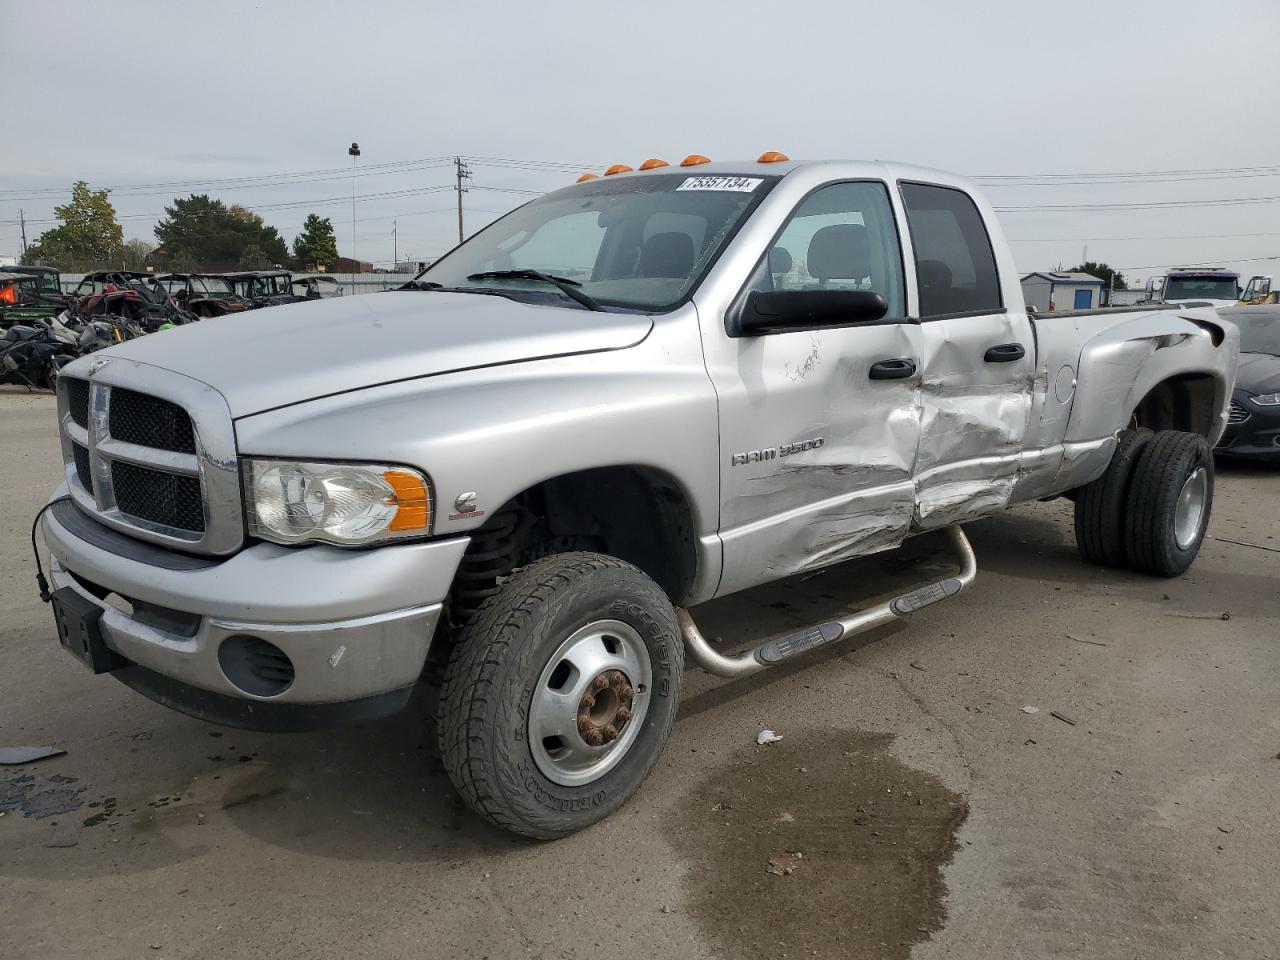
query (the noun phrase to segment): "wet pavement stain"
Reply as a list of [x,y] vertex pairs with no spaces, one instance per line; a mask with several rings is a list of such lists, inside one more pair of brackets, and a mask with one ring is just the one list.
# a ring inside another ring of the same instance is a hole
[[33,774],[20,774],[0,779],[0,812],[20,811],[27,818],[42,819],[79,810],[85,803],[83,796],[87,787],[75,787],[76,778],[57,775],[49,776],[42,785]]
[[893,738],[886,734],[833,734],[829,731],[793,731],[780,742],[762,747],[752,746],[696,787],[674,839],[680,850],[691,858],[688,908],[725,956],[753,960],[778,956],[905,959],[913,946],[944,926],[946,888],[940,872],[956,850],[955,834],[967,815],[967,803],[930,774],[906,767],[887,752]]

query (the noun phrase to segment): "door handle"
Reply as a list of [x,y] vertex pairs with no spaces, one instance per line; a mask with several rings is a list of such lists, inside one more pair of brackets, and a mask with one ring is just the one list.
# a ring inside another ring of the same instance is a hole
[[1025,348],[1019,343],[1009,343],[992,346],[988,349],[983,357],[986,363],[999,363],[1012,362],[1022,359],[1025,355]]
[[916,372],[916,365],[914,360],[906,358],[884,359],[872,364],[869,370],[869,378],[873,380],[879,380],[902,379],[911,377]]

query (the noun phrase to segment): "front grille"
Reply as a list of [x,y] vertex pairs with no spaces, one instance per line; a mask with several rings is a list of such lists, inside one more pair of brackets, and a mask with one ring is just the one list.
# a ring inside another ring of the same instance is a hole
[[90,385],[88,381],[75,378],[64,378],[69,412],[72,419],[77,425],[87,429]]
[[109,427],[112,438],[142,446],[174,452],[192,454],[196,452],[194,432],[190,416],[180,406],[167,400],[122,388],[114,388],[111,392],[109,412]]
[[1250,413],[1243,405],[1236,401],[1231,401],[1228,413],[1228,424],[1239,424],[1244,422],[1249,419]]
[[116,504],[121,513],[153,523],[197,533],[205,531],[204,510],[199,478],[171,473],[118,460],[111,463],[111,476]]
[[244,522],[240,502],[240,473],[232,416],[223,396],[199,381],[161,368],[104,358],[95,364],[93,380],[66,376],[58,386],[65,476],[78,509],[103,525],[131,537],[180,551],[219,556],[229,555],[244,544]]
[[78,444],[72,443],[76,473],[80,483],[89,494],[93,495],[93,480],[88,449]]

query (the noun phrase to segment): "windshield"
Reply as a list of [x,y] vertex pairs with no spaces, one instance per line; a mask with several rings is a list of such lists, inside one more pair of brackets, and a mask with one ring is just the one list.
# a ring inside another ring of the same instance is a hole
[[536,271],[580,284],[579,290],[602,305],[651,311],[669,310],[684,299],[747,215],[777,181],[778,177],[694,176],[682,174],[656,174],[593,182],[540,197],[492,224],[419,275],[419,280],[438,283],[447,288],[516,290],[572,301],[553,286],[534,279],[488,277],[469,280],[469,276],[492,271]]
[[1241,337],[1240,352],[1261,353],[1280,356],[1280,318],[1273,313],[1268,313],[1251,316],[1243,313],[1230,317],[1239,327]]
[[1164,295],[1165,301],[1180,300],[1236,300],[1238,296],[1238,284],[1234,278],[1212,277],[1170,277],[1166,285]]
[[225,279],[217,277],[202,277],[200,278],[193,278],[193,284],[204,293],[225,295],[234,293],[230,284]]

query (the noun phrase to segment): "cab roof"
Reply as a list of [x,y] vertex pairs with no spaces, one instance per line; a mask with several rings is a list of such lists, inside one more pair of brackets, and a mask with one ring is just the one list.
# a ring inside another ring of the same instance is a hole
[[690,177],[720,176],[759,177],[781,177],[811,171],[828,178],[912,180],[962,187],[969,192],[977,192],[977,185],[964,176],[932,168],[890,161],[869,160],[828,159],[813,161],[799,161],[791,160],[768,162],[749,160],[712,161],[684,167],[678,161],[647,170],[635,170],[608,175],[591,171],[598,178],[587,181],[594,185],[606,180],[640,178],[656,175],[684,175]]

